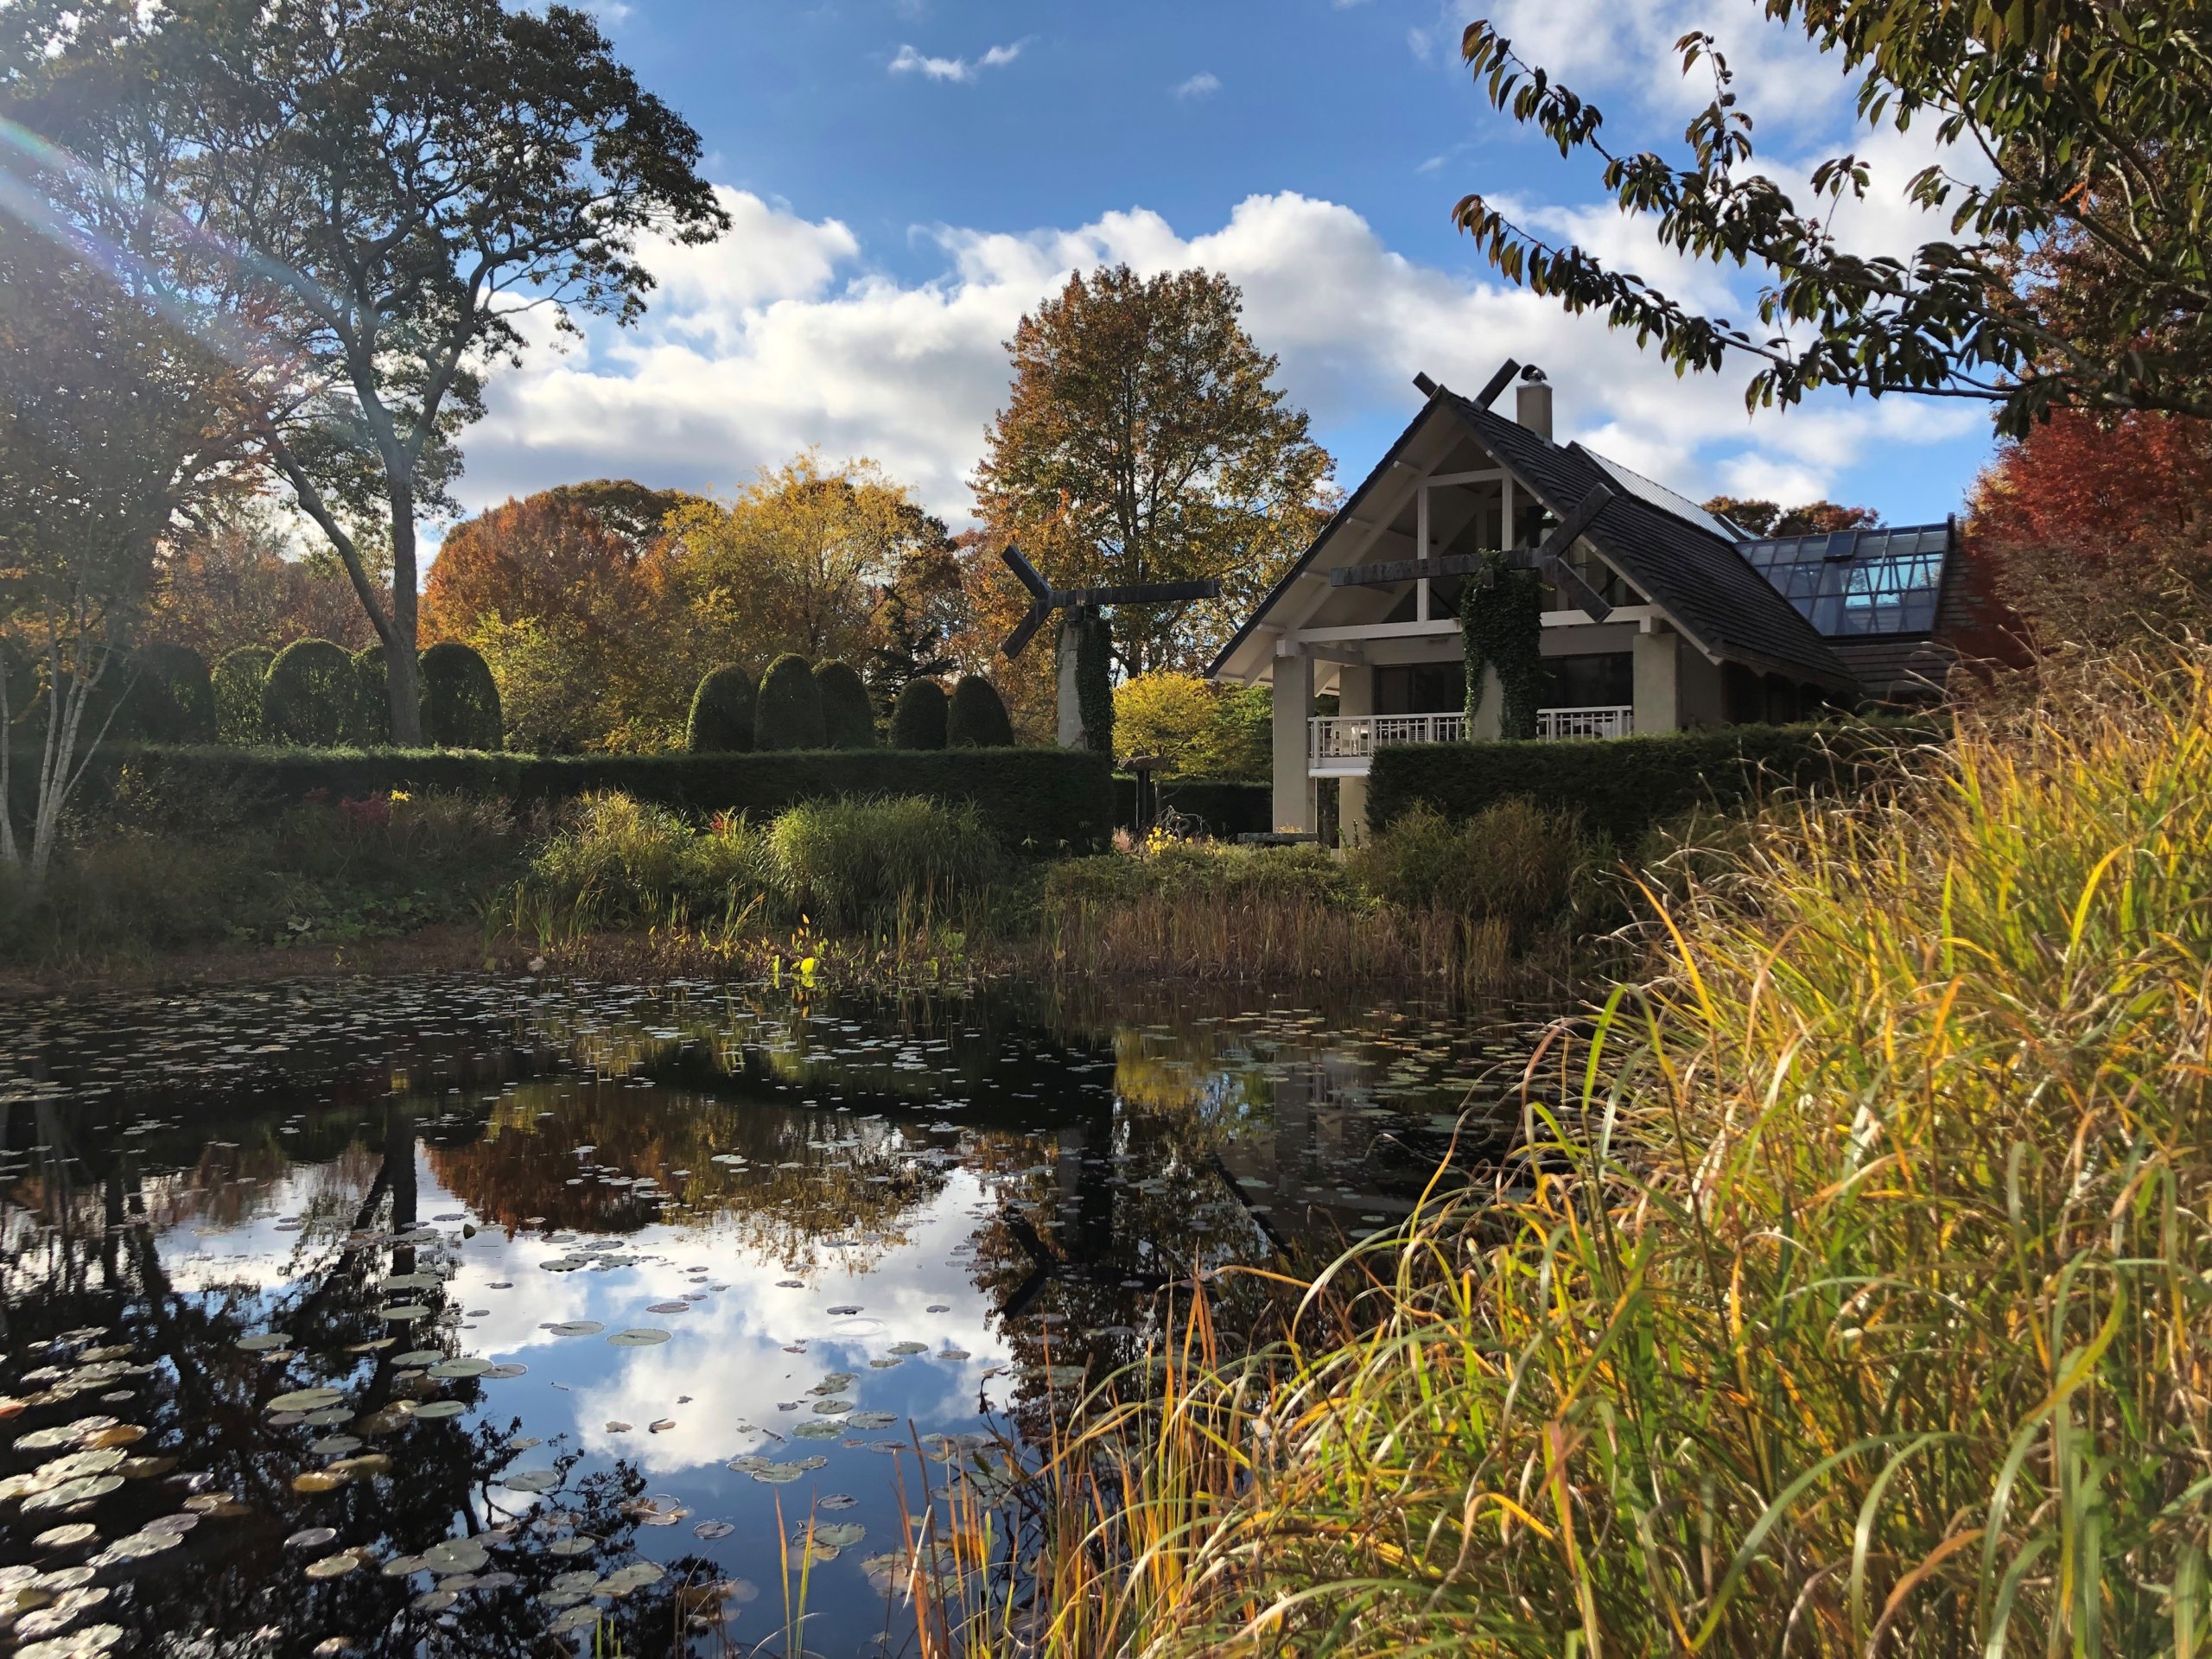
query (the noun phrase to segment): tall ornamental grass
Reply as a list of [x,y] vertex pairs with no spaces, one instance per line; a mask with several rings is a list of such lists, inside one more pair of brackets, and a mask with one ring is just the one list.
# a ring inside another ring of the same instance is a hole
[[[1141,1402],[1094,1416],[1088,1442],[1063,1448],[1015,1602],[980,1571],[938,1594],[925,1644],[1091,1654],[2044,1656],[2196,1656],[2212,1649],[2212,1249],[2208,1056],[2212,1045],[2212,657],[2151,668],[2108,664],[2050,685],[2028,712],[1971,718],[1886,800],[1768,817],[1732,853],[1671,883],[1655,923],[1658,976],[1549,1041],[1526,1077],[1529,1155],[1493,1195],[1428,1203],[1400,1236],[1343,1258],[1305,1298],[1294,1341],[1233,1366],[1185,1343]],[[938,1535],[987,1541],[955,1505]]]

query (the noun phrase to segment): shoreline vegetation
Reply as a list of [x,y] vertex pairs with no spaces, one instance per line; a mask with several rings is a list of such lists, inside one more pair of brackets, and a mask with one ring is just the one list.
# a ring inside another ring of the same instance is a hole
[[[1019,1495],[956,1490],[946,1529],[913,1544],[922,1650],[973,1655],[1414,1654],[2200,1654],[2212,1621],[2206,1468],[2212,1437],[2208,1046],[2212,1047],[2212,653],[2177,661],[2046,665],[2031,707],[1963,714],[1954,738],[1885,798],[1774,807],[1649,893],[1646,971],[1554,1030],[1522,1078],[1524,1145],[1455,1192],[1442,1173],[1418,1214],[1312,1276],[1285,1277],[1288,1335],[1248,1356],[1217,1351],[1202,1296],[1179,1306],[1167,1352],[1103,1387]],[[1011,1547],[1029,1566],[1010,1581],[995,1564]]]

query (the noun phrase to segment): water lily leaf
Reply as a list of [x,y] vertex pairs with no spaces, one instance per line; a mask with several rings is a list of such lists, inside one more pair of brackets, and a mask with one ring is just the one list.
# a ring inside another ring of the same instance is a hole
[[426,1367],[442,1361],[447,1357],[442,1351],[431,1349],[415,1349],[396,1356],[393,1362],[395,1365]]
[[343,1391],[335,1388],[315,1387],[279,1395],[268,1402],[264,1409],[272,1413],[303,1413],[322,1409],[339,1404],[345,1397]]
[[444,1380],[462,1379],[481,1376],[493,1369],[493,1363],[478,1357],[459,1357],[442,1361],[429,1367],[429,1376]]
[[92,1541],[98,1536],[98,1528],[91,1522],[75,1522],[52,1528],[38,1535],[33,1541],[34,1547],[44,1550],[60,1551],[77,1548]]
[[735,1529],[733,1524],[721,1520],[709,1520],[699,1522],[692,1529],[695,1535],[703,1540],[711,1541],[730,1535]]
[[444,1419],[459,1415],[467,1408],[463,1402],[451,1400],[435,1400],[418,1405],[414,1414],[417,1419],[425,1420]]
[[251,1354],[285,1349],[291,1339],[286,1334],[280,1332],[269,1332],[245,1337],[237,1342],[236,1348]]
[[511,1363],[493,1365],[481,1374],[484,1379],[493,1381],[509,1380],[526,1374],[528,1368],[524,1364]]
[[838,1414],[850,1412],[853,1408],[853,1403],[850,1400],[836,1399],[821,1399],[813,1403],[812,1411],[817,1414]]
[[423,1553],[423,1560],[426,1567],[442,1578],[478,1571],[489,1565],[489,1553],[482,1543],[472,1538],[461,1537],[445,1540]]
[[97,1499],[121,1488],[124,1483],[124,1478],[117,1473],[86,1477],[70,1481],[23,1498],[22,1509],[26,1513],[68,1507],[76,1503]]
[[295,1476],[291,1483],[292,1490],[305,1494],[319,1494],[338,1490],[349,1483],[349,1476],[326,1469],[303,1471]]
[[911,1341],[904,1341],[892,1345],[886,1351],[890,1356],[910,1357],[923,1354],[928,1351],[926,1344]]
[[616,1597],[620,1597],[658,1582],[664,1576],[664,1569],[653,1561],[639,1560],[630,1563],[601,1579],[596,1587],[599,1592]]
[[312,1579],[321,1580],[336,1578],[354,1572],[363,1564],[360,1556],[353,1551],[346,1551],[318,1559],[305,1567],[306,1575]]
[[595,1320],[584,1319],[554,1323],[544,1327],[558,1336],[584,1336],[598,1334],[605,1329],[603,1324]]
[[896,1414],[871,1410],[853,1413],[846,1421],[852,1427],[867,1429],[877,1429],[890,1427],[898,1421]]
[[391,1458],[383,1453],[368,1453],[344,1459],[327,1465],[328,1471],[352,1479],[369,1478],[389,1474],[392,1467]]
[[752,1478],[764,1484],[779,1484],[794,1483],[805,1472],[794,1464],[772,1464],[766,1467],[751,1471]]
[[810,1420],[796,1424],[791,1431],[796,1438],[810,1440],[836,1439],[844,1432],[844,1426],[841,1421],[828,1420]]
[[638,1346],[654,1345],[670,1341],[672,1332],[654,1328],[632,1328],[616,1332],[607,1338],[610,1344],[619,1346]]
[[[598,1545],[599,1541],[592,1535],[578,1534],[552,1541],[547,1547],[548,1553],[556,1556],[567,1557],[590,1554]],[[584,1574],[588,1580],[595,1581],[595,1574]]]
[[560,1484],[561,1478],[557,1471],[548,1469],[518,1471],[499,1477],[499,1484],[512,1490],[527,1493],[543,1493],[555,1490]]
[[379,1310],[379,1317],[392,1323],[413,1323],[431,1317],[433,1311],[428,1305],[418,1303],[404,1303],[386,1306]]
[[287,1548],[308,1549],[319,1548],[334,1541],[338,1535],[334,1529],[327,1527],[313,1527],[296,1531],[283,1541]]
[[690,1303],[681,1301],[671,1301],[650,1305],[646,1310],[658,1314],[684,1313],[691,1311]]

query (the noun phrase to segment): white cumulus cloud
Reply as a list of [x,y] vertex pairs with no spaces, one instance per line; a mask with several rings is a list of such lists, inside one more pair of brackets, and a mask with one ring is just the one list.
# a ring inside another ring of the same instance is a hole
[[[1742,404],[1742,371],[1682,379],[1631,337],[1491,278],[1407,259],[1349,207],[1290,192],[1248,197],[1218,226],[1188,234],[1143,207],[1109,213],[1082,226],[1018,232],[939,226],[914,232],[938,257],[935,274],[904,281],[886,273],[848,226],[725,188],[734,232],[708,248],[654,247],[645,251],[662,283],[645,323],[629,331],[595,327],[566,353],[550,344],[492,382],[487,419],[469,434],[463,493],[471,508],[576,478],[626,474],[654,485],[726,490],[804,446],[876,459],[955,522],[973,512],[968,482],[1009,381],[1005,345],[1019,321],[1077,270],[1122,261],[1146,273],[1201,265],[1226,274],[1243,289],[1246,325],[1262,349],[1280,357],[1279,383],[1323,435],[1359,434],[1338,455],[1341,483],[1355,484],[1376,460],[1377,435],[1416,408],[1415,372],[1472,390],[1507,356],[1543,365],[1558,392],[1560,436],[1578,438],[1693,495],[1766,480],[1792,497],[1820,494],[1881,444],[1929,442],[1968,433],[1984,418],[1975,409],[1902,399],[1818,401],[1804,410],[1752,419]],[[1626,262],[1674,293],[1733,317],[1751,315],[1723,272],[1660,250],[1643,226],[1596,207],[1528,210],[1529,220]]]
[[967,83],[976,80],[982,70],[1009,65],[1020,56],[1026,41],[990,47],[977,60],[924,54],[911,44],[902,44],[889,65],[891,73],[918,73],[932,80]]
[[1186,99],[1205,97],[1220,90],[1222,83],[1217,76],[1210,72],[1201,72],[1192,76],[1178,85],[1174,90],[1177,97]]

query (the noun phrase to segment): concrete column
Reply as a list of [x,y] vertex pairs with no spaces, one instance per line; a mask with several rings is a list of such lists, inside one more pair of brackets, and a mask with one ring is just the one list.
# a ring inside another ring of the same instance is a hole
[[1679,683],[1677,650],[1679,637],[1670,632],[1638,632],[1632,640],[1633,694],[1633,730],[1639,734],[1670,732],[1680,729]]
[[1502,737],[1502,714],[1503,694],[1499,675],[1494,667],[1484,667],[1483,696],[1467,734],[1470,741],[1497,741]]
[[1058,649],[1057,741],[1063,748],[1080,748],[1085,746],[1077,677],[1078,640],[1080,631],[1071,620],[1059,630]]
[[1307,774],[1309,726],[1313,695],[1313,661],[1307,657],[1279,655],[1274,658],[1273,689],[1273,817],[1276,830],[1311,833],[1317,828],[1313,784]]
[[[1344,844],[1355,844],[1364,840],[1368,832],[1369,781],[1365,776],[1346,776],[1339,780],[1338,804],[1338,831]],[[1368,715],[1374,712],[1374,669],[1371,665],[1345,664],[1338,670],[1338,688],[1341,715]]]

